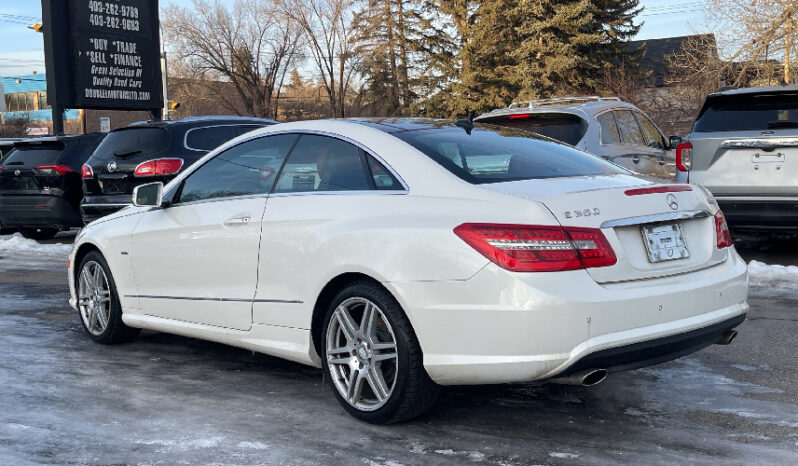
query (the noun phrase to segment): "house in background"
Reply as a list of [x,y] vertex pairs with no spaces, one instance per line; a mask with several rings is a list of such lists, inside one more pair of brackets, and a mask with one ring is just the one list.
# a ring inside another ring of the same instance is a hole
[[706,49],[708,53],[717,58],[718,52],[714,34],[700,34],[629,42],[628,48],[636,50],[644,46],[644,54],[641,59],[639,71],[642,76],[633,87],[632,95],[625,96],[651,116],[666,134],[684,136],[689,132],[706,95],[706,88],[710,87],[712,91],[716,91],[718,86],[707,86],[703,89],[695,89],[680,82],[679,77],[674,75],[670,66],[670,57],[681,52],[687,44],[698,44]]

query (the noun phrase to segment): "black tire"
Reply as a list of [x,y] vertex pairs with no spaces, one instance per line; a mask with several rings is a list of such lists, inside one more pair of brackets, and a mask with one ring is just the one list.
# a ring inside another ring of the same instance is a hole
[[[404,421],[418,416],[426,412],[435,404],[439,391],[439,386],[430,379],[423,366],[423,355],[415,333],[407,317],[396,299],[386,290],[377,284],[369,281],[359,281],[348,286],[336,295],[327,312],[324,323],[321,341],[322,358],[325,375],[338,401],[347,412],[357,419],[374,424],[386,424]],[[363,298],[375,304],[389,324],[394,334],[398,361],[393,390],[383,405],[375,410],[361,410],[349,403],[340,392],[332,378],[336,375],[332,372],[327,355],[327,336],[334,313],[338,305],[352,298]]]
[[[78,269],[75,283],[76,295],[78,295],[80,288],[79,281],[84,268],[97,263],[105,275],[110,293],[110,309],[107,326],[101,333],[97,334],[90,331],[79,302],[79,316],[84,329],[91,339],[102,344],[114,344],[132,341],[140,334],[140,329],[127,326],[122,320],[122,312],[114,280],[107,263],[102,254],[97,251],[90,251],[83,259]],[[81,301],[79,295],[77,300]]]
[[57,228],[22,228],[21,231],[22,235],[27,238],[37,240],[47,240],[51,239],[58,233],[59,229]]

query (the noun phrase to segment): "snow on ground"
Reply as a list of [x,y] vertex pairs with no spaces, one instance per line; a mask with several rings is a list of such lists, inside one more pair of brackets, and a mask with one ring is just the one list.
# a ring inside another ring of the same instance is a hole
[[23,237],[19,232],[12,235],[6,235],[0,236],[0,256],[7,255],[14,253],[21,253],[28,255],[62,257],[67,257],[73,245],[69,244],[42,244],[34,240]]
[[787,266],[766,264],[753,259],[748,265],[749,283],[755,286],[765,286],[784,289],[787,288],[793,289],[798,288],[798,266]]

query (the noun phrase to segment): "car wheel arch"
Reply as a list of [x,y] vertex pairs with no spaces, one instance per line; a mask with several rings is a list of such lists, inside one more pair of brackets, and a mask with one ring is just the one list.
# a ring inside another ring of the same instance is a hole
[[394,293],[378,280],[371,276],[360,272],[346,272],[336,276],[326,283],[319,294],[314,304],[311,323],[311,337],[315,353],[321,358],[321,343],[324,322],[328,308],[331,302],[340,291],[352,284],[361,281],[368,281],[382,288],[399,302]]
[[82,261],[90,252],[95,251],[104,256],[100,250],[100,248],[94,244],[89,242],[87,242],[80,245],[76,251],[74,259],[73,276],[77,294],[77,286],[78,278],[80,271],[80,266]]

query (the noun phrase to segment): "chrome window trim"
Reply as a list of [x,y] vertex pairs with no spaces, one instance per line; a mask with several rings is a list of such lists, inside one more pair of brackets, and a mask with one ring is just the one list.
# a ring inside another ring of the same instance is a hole
[[134,205],[131,203],[112,203],[102,204],[92,203],[90,204],[81,204],[81,207],[122,207]]
[[294,129],[292,130],[283,130],[254,135],[226,148],[201,164],[192,164],[180,177],[173,180],[175,184],[169,191],[164,193],[164,198],[173,194],[173,190],[177,189],[185,180],[201,167],[213,160],[219,155],[240,145],[257,139],[286,134],[295,134],[299,136],[304,134],[325,136],[341,140],[358,147],[383,165],[391,175],[397,179],[404,189],[400,190],[383,190],[375,189],[371,190],[331,191],[306,191],[286,193],[262,193],[247,195],[208,199],[173,204],[169,207],[192,205],[207,202],[216,202],[227,200],[262,197],[283,197],[301,195],[341,195],[364,194],[381,194],[388,195],[409,194],[409,189],[406,183],[393,167],[369,148],[364,145],[345,136],[318,130]]
[[711,217],[713,215],[708,211],[702,210],[692,211],[670,212],[641,216],[631,217],[606,221],[601,224],[599,228],[613,228],[618,227],[640,225],[645,224],[679,220],[686,220]]
[[[201,152],[208,153],[216,149],[216,148],[208,150],[195,148],[189,145],[187,140],[189,135],[192,131],[211,128],[222,127],[237,127],[246,126],[246,124],[242,123],[240,124],[212,124],[205,126],[199,126],[191,128],[186,131],[184,135],[183,146],[187,149],[196,152]],[[253,123],[251,126],[256,126],[252,131],[263,128],[270,125],[258,125]],[[227,141],[229,141],[239,136],[235,136]],[[222,145],[226,143],[226,140]]]

